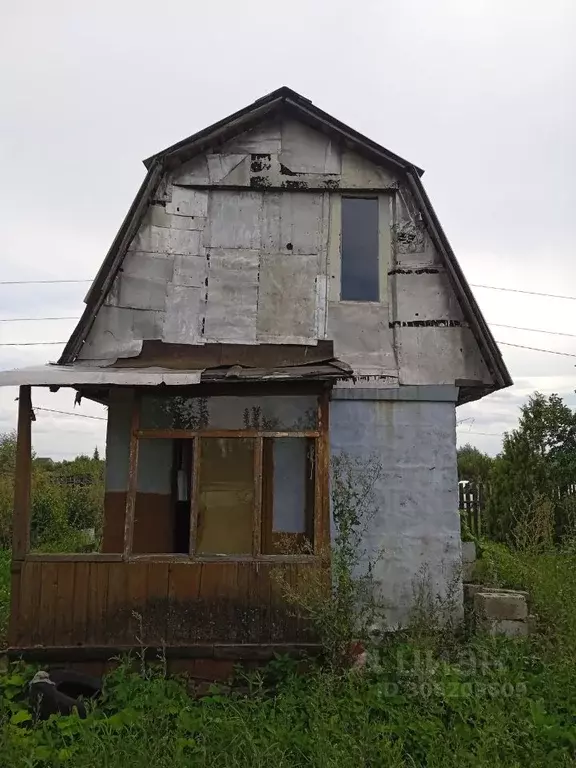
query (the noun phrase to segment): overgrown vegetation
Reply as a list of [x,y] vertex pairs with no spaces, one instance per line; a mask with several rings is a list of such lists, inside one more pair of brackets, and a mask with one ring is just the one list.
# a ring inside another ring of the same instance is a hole
[[33,714],[17,699],[34,671],[15,664],[0,677],[0,767],[50,766],[183,768],[189,766],[229,768],[321,766],[326,768],[393,767],[462,768],[466,766],[573,766],[576,759],[576,662],[576,560],[570,552],[537,556],[512,552],[502,545],[487,545],[483,553],[488,580],[502,585],[530,587],[535,609],[543,620],[541,634],[526,640],[447,634],[441,620],[442,602],[420,615],[418,625],[372,649],[368,666],[362,672],[310,664],[305,674],[290,659],[279,659],[260,672],[238,676],[237,687],[226,693],[215,685],[208,695],[197,700],[186,680],[166,679],[162,667],[123,664],[107,678],[104,699],[83,722],[75,716],[57,717],[33,724]]
[[[60,550],[70,552],[98,548],[102,529],[104,489],[104,465],[95,449],[93,457],[79,456],[72,461],[57,462],[33,456],[32,473],[31,544],[33,549],[48,551]],[[15,433],[0,434],[0,549],[9,548],[11,539],[16,441]]]
[[576,530],[576,415],[556,393],[548,396],[535,392],[521,409],[518,427],[505,435],[501,453],[493,458],[468,445],[458,450],[459,480],[484,483],[486,507],[483,513],[483,523],[487,534],[492,539],[516,546],[516,535],[524,536],[523,530],[530,528],[532,519],[542,520],[542,508],[547,508],[553,523],[551,535],[557,544],[572,538]]
[[[215,686],[200,699],[190,679],[167,679],[164,664],[151,665],[124,660],[106,679],[103,700],[82,720],[75,715],[36,722],[23,694],[34,670],[15,663],[0,673],[0,768],[29,768],[52,766],[184,768],[190,766],[229,768],[318,768],[421,768],[550,766],[559,768],[576,765],[576,547],[567,527],[558,541],[557,506],[545,487],[534,492],[529,505],[509,517],[506,543],[481,540],[477,578],[493,586],[528,589],[537,632],[524,640],[474,634],[454,621],[453,594],[438,598],[424,569],[415,583],[413,615],[405,630],[370,643],[370,629],[381,621],[382,606],[372,597],[373,565],[382,553],[368,551],[364,531],[367,519],[375,512],[371,492],[381,473],[376,459],[363,465],[343,457],[335,462],[333,484],[336,543],[331,555],[332,579],[321,571],[297,594],[286,591],[296,608],[308,610],[326,646],[328,663],[308,662],[304,671],[296,661],[281,657],[258,672],[238,672],[232,689]],[[345,663],[351,643],[360,638],[368,649],[365,666],[358,670]],[[0,624],[7,613],[8,556],[0,559]]]
[[333,456],[331,471],[331,489],[333,534],[330,546],[323,554],[321,568],[308,571],[305,579],[295,589],[286,577],[285,569],[279,568],[274,574],[282,587],[285,597],[294,610],[308,616],[324,649],[324,661],[337,671],[349,664],[351,656],[369,644],[374,631],[382,628],[384,621],[384,606],[378,598],[374,583],[373,572],[383,552],[368,550],[366,535],[370,523],[377,511],[374,495],[374,487],[382,472],[381,464],[376,456],[363,460],[344,454]]

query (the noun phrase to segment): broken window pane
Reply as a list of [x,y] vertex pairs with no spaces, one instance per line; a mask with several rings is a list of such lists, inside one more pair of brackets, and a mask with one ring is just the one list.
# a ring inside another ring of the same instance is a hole
[[197,528],[196,535],[196,553],[209,555],[228,554],[252,554],[254,499],[254,440],[247,438],[203,438],[199,440],[200,446],[200,457]]
[[313,395],[299,396],[279,396],[239,397],[229,396],[196,398],[177,396],[146,396],[142,400],[140,424],[142,429],[236,429],[257,429],[275,431],[298,431],[316,428],[317,397]]
[[275,438],[265,440],[263,462],[264,483],[263,500],[263,553],[268,554],[285,554],[312,553],[313,504],[314,496],[314,442],[306,438]]
[[341,274],[341,299],[352,301],[379,301],[378,202],[377,198],[366,198],[342,197]]

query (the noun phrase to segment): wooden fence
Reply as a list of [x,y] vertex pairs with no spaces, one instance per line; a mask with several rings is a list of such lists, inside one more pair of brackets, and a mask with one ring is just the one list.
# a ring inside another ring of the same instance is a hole
[[481,483],[466,482],[458,484],[459,496],[459,511],[463,514],[470,531],[474,536],[480,536],[485,532],[482,520],[482,514],[485,507],[486,493],[486,489],[485,485]]

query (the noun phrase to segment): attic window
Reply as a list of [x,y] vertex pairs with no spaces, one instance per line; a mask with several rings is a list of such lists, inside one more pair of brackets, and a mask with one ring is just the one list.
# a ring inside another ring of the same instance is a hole
[[341,301],[379,301],[378,198],[342,197],[341,272]]

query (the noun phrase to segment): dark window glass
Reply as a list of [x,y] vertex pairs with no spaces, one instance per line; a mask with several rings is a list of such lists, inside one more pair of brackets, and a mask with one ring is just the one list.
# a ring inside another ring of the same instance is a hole
[[378,220],[378,199],[342,197],[342,210],[341,299],[351,301],[379,301]]

